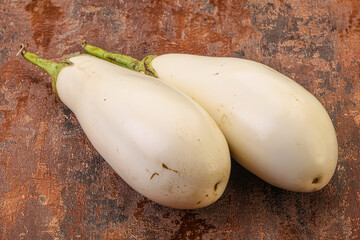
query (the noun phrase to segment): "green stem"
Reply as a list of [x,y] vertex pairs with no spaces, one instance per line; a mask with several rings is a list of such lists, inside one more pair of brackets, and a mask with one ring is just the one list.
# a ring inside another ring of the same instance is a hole
[[29,52],[25,49],[23,45],[22,45],[20,51],[24,58],[28,61],[39,67],[50,75],[52,79],[52,89],[58,98],[59,97],[57,92],[56,85],[57,78],[60,71],[65,67],[70,65],[72,63],[67,59],[59,63],[50,60],[44,59],[40,57],[35,54]]
[[146,74],[154,77],[158,77],[157,72],[153,69],[152,64],[152,60],[157,56],[153,55],[150,55],[145,57],[145,58],[140,61],[132,57],[120,54],[108,52],[102,49],[95,46],[90,45],[84,42],[82,44],[83,49],[88,53],[99,58],[134,71],[140,72],[144,72]]

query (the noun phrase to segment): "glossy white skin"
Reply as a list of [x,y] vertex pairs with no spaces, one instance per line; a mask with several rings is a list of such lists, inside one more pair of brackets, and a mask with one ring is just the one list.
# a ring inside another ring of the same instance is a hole
[[297,83],[276,71],[262,64],[247,60],[232,58],[220,58],[178,54],[166,54],[155,58],[151,63],[161,80],[183,91],[190,96],[207,110],[222,130],[228,142],[232,155],[239,163],[259,177],[271,184],[284,189],[302,192],[309,192],[319,190],[327,184],[333,175],[336,166],[338,154],[338,146],[335,132],[332,122],[325,109],[317,99]]
[[64,68],[58,76],[57,89],[60,99],[73,111],[90,141],[97,150],[115,171],[134,189],[141,194],[154,201],[163,205],[180,209],[192,209],[204,207],[216,201],[222,194],[229,179],[231,159],[227,143],[221,131],[208,113],[186,95],[154,78],[123,68],[97,58],[85,55],[69,58],[73,65]]

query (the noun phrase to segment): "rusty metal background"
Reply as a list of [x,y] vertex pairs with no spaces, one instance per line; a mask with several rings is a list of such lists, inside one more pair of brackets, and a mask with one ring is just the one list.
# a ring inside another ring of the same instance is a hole
[[[178,0],[150,1],[128,0],[115,1],[77,0],[70,1],[50,0],[0,0],[0,239],[229,239],[360,239],[360,28],[360,0],[307,0],[303,1],[265,0]],[[329,113],[336,128],[339,144],[339,160],[336,173],[328,186],[315,193],[295,193],[273,187],[259,179],[234,162],[230,182],[224,195],[218,202],[204,209],[188,211],[170,209],[151,202],[134,191],[122,181],[93,148],[82,131],[74,115],[51,93],[50,77],[15,54],[20,44],[25,43],[28,49],[50,59],[58,60],[81,51],[80,42],[83,38],[94,45],[140,58],[147,55],[177,52],[216,56],[230,56],[250,59],[264,63],[292,78],[306,88],[320,100]]]

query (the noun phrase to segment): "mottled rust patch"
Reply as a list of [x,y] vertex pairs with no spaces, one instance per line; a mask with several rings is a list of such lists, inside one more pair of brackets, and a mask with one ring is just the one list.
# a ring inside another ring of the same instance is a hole
[[149,203],[149,200],[146,198],[144,198],[140,200],[136,203],[137,208],[134,212],[133,214],[136,220],[140,220],[142,219],[143,211],[144,213],[144,208],[147,203]]
[[33,38],[36,44],[46,49],[48,49],[52,39],[57,27],[58,22],[63,16],[63,12],[61,8],[56,6],[49,0],[33,0],[25,6],[25,10],[30,13],[30,22],[32,25],[34,33],[33,34]]
[[171,239],[177,240],[188,239],[203,239],[207,234],[208,233],[216,229],[214,225],[207,223],[205,219],[202,219],[197,217],[199,214],[192,212],[185,212],[181,214],[181,217],[179,221],[180,226],[178,230],[171,236]]

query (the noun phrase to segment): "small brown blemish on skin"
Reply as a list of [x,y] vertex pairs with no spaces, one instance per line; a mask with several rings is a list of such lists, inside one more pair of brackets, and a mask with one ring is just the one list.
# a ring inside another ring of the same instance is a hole
[[217,73],[212,74],[214,75],[219,75],[218,71]]
[[106,99],[103,100],[106,101]]
[[172,171],[176,173],[178,173],[178,171],[170,168],[168,166],[167,168],[167,164],[166,166],[163,162],[162,165],[162,167],[165,169]]
[[317,184],[319,182],[320,178],[318,177],[316,178],[314,178],[312,182],[312,184]]
[[214,191],[216,191],[220,182],[221,181],[217,182],[214,186]]
[[150,178],[151,181],[153,177],[157,175],[159,175],[159,174],[155,172],[155,174],[154,172]]
[[206,194],[206,198],[207,197],[210,195]]
[[201,201],[200,201],[196,203],[198,204],[197,205],[201,203]]

